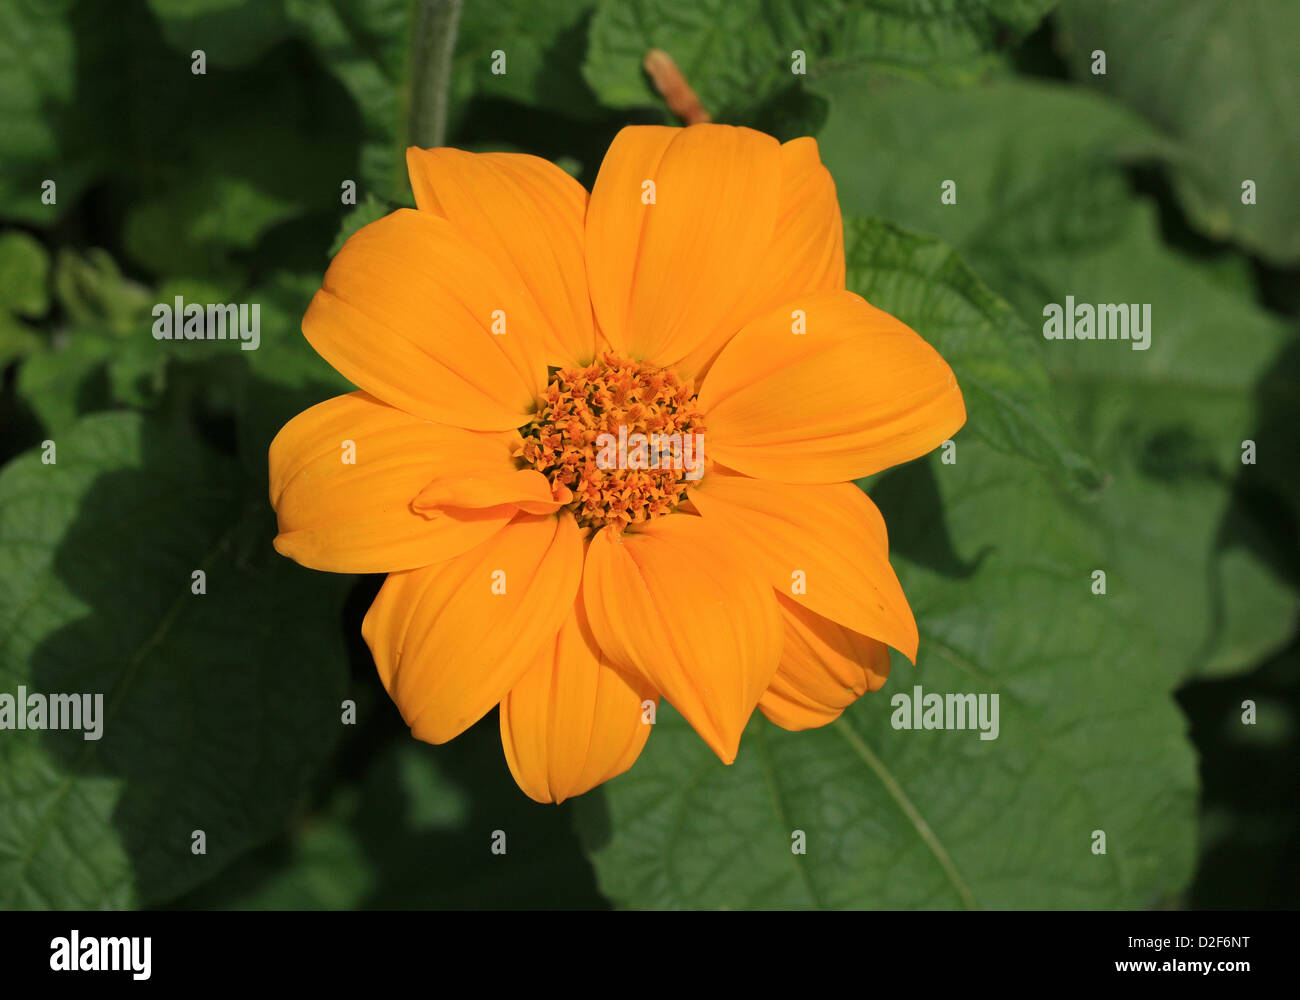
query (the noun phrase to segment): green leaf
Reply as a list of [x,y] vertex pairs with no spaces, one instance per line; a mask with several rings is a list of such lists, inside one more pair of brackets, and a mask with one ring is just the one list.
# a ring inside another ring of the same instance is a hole
[[[271,551],[273,525],[261,483],[246,484],[234,465],[170,424],[153,423],[131,413],[91,416],[57,438],[56,462],[46,465],[37,451],[13,460],[0,475],[0,692],[102,694],[102,739],[85,740],[81,731],[10,731],[0,743],[0,907],[101,909],[164,901],[212,876],[283,823],[341,732],[339,708],[344,688],[344,649],[335,622],[347,578],[304,571]],[[206,572],[206,594],[193,594],[192,573]],[[193,833],[206,835],[206,854],[192,853]]]
[[260,57],[275,45],[293,36],[293,29],[279,0],[149,0],[149,6],[158,18],[168,43],[186,54],[202,49],[209,66],[239,68]]
[[[604,908],[590,868],[571,829],[569,806],[540,807],[518,792],[502,758],[497,718],[494,714],[447,746],[433,747],[414,740],[404,728],[374,756],[359,781],[333,787],[323,808],[301,818],[287,836],[245,859],[231,877],[207,886],[178,904],[188,909],[381,909]],[[492,853],[495,831],[504,834],[505,853]],[[378,712],[397,716],[386,697]]]
[[[1077,512],[1088,500],[1060,492],[1040,464],[990,446],[1030,414],[1051,422],[1037,353],[1007,334],[999,340],[979,331],[990,320],[968,305],[947,323],[926,324],[926,302],[969,299],[968,277],[933,276],[925,297],[897,281],[892,249],[877,270],[873,242],[853,242],[850,286],[925,334],[960,373],[971,343],[987,370],[1002,372],[1000,388],[958,434],[955,464],[932,459],[886,473],[872,489],[890,527],[891,553],[921,629],[920,654],[914,669],[896,656],[893,674],[883,691],[861,698],[831,726],[786,734],[756,715],[745,734],[735,766],[724,768],[673,711],[662,711],[646,750],[632,770],[580,803],[581,828],[605,893],[621,905],[643,907],[1097,908],[1147,906],[1174,895],[1190,876],[1194,852],[1195,760],[1171,694],[1182,665],[1163,651],[1142,618],[1141,597],[1128,581],[1116,579],[1105,597],[1091,593],[1092,570],[1107,565],[1114,543]],[[930,694],[998,695],[999,729],[996,740],[981,740],[977,731],[895,729],[893,698],[918,686]],[[932,241],[913,239],[915,254],[935,255]],[[1106,854],[1092,851],[1098,829],[1106,835]],[[806,854],[794,853],[796,830],[806,836]]]
[[[1226,522],[1236,516],[1231,485],[1241,468],[1241,444],[1254,433],[1254,388],[1284,346],[1285,329],[1252,303],[1233,256],[1207,262],[1188,258],[1162,245],[1153,208],[1133,198],[1120,166],[1138,158],[1171,156],[1170,145],[1133,114],[1102,97],[1051,84],[1005,80],[957,91],[876,74],[847,73],[816,85],[831,109],[819,143],[846,212],[869,209],[901,225],[930,231],[955,245],[979,277],[1016,306],[1048,368],[1064,421],[1101,466],[1106,484],[1102,501],[1083,509],[1113,537],[1122,540],[1113,569],[1139,582],[1155,629],[1192,672],[1233,663],[1244,666],[1289,636],[1291,617],[1276,614],[1288,599],[1288,586],[1274,573],[1232,570],[1249,590],[1230,602],[1220,566]],[[1044,341],[1041,332],[1046,304],[1065,304],[1069,295],[1078,303],[1150,303],[1154,330],[1148,351],[1121,342]],[[955,181],[955,204],[942,200],[943,181]],[[1230,637],[1235,653],[1222,660],[1215,648]]]
[[[300,332],[301,319],[320,282],[319,276],[281,272],[259,287],[247,289],[186,278],[169,280],[154,292],[124,278],[110,255],[95,249],[83,256],[61,252],[55,278],[60,303],[71,322],[56,331],[49,346],[26,360],[17,375],[17,392],[51,435],[58,435],[85,414],[126,406],[167,412],[185,421],[197,410],[207,419],[234,419],[239,457],[250,475],[265,476],[267,444],[282,425],[298,411],[328,397],[355,389],[313,351]],[[187,303],[243,303],[257,308],[259,336],[257,349],[245,350],[236,340],[156,340],[152,335],[154,302],[171,305],[177,296]]]
[[252,180],[215,174],[201,174],[191,182],[178,184],[164,196],[144,202],[132,210],[125,221],[123,237],[133,256],[162,274],[201,274],[219,267],[228,251],[250,249],[272,227],[299,214],[305,206],[264,189]]
[[[952,82],[969,82],[996,62],[995,51],[1031,31],[1055,0],[977,0],[971,3],[930,3],[923,0],[873,0],[863,3],[846,0],[708,0],[687,4],[669,0],[602,0],[592,24],[585,76],[604,104],[620,108],[659,103],[645,76],[641,61],[651,47],[669,52],[704,105],[718,121],[748,122],[759,104],[805,78],[810,81],[848,66],[894,67]],[[795,51],[804,53],[806,73],[793,73]]]
[[49,257],[41,243],[26,233],[18,230],[6,230],[0,233],[0,310],[34,318],[45,314],[49,304]]
[[114,403],[106,375],[107,368],[113,359],[117,341],[96,328],[82,328],[64,332],[49,349],[29,356],[18,371],[16,387],[18,396],[30,407],[48,434],[59,434],[68,429],[84,414],[113,407]]
[[304,0],[284,0],[287,13],[330,72],[337,77],[360,110],[363,132],[358,181],[359,194],[370,194],[387,201],[409,203],[403,156],[409,115],[410,51],[414,5],[410,0],[343,0],[325,5]]
[[12,360],[25,357],[39,351],[43,345],[41,338],[25,324],[0,311],[0,369],[6,367]]
[[[1043,302],[1064,302],[1067,293],[1080,302],[1150,303],[1152,331],[1149,350],[1135,352],[1122,343],[1052,342],[1047,361],[1067,420],[1077,427],[1107,473],[1106,501],[1094,512],[1123,543],[1116,549],[1114,567],[1139,585],[1153,629],[1163,637],[1166,649],[1184,655],[1189,672],[1247,668],[1282,645],[1294,631],[1294,616],[1278,610],[1297,601],[1293,586],[1262,566],[1252,570],[1239,565],[1247,553],[1233,550],[1225,535],[1248,514],[1235,508],[1233,482],[1242,472],[1242,445],[1253,436],[1258,416],[1254,389],[1288,342],[1286,327],[1230,288],[1215,281],[1202,266],[1161,246],[1154,209],[1134,206],[1111,243],[1064,254],[1017,259],[1012,267],[1026,279],[1025,291],[1047,289],[1032,298],[1040,314]],[[1219,648],[1230,641],[1231,655]]]
[[[59,164],[59,136],[57,112],[72,99],[75,49],[67,16],[72,0],[11,0],[0,7],[0,161],[5,164],[0,176],[0,202],[5,216],[43,224],[53,221],[59,209],[41,202],[41,182],[45,179],[63,179],[65,175]],[[65,199],[73,193],[71,183],[63,189]]]
[[1093,488],[1098,485],[1097,473],[1090,460],[1080,453],[1055,415],[1051,384],[1042,366],[1043,344],[1007,304],[993,295],[948,246],[937,240],[919,237],[874,219],[850,218],[845,221],[845,249],[850,289],[871,289],[872,302],[882,299],[893,303],[926,338],[945,344],[944,356],[956,373],[968,413],[967,434],[976,436],[1006,453],[1026,456],[1048,468],[1063,484],[1069,476],[1077,487]]
[[[871,214],[938,236],[958,249],[979,272],[983,258],[1072,253],[1078,247],[1107,240],[1117,226],[1115,217],[1129,201],[1127,187],[1114,165],[1171,153],[1169,144],[1132,113],[1102,97],[1057,84],[1019,80],[999,80],[957,91],[886,74],[849,70],[813,82],[812,89],[829,103],[829,113],[818,140],[823,159],[836,180],[841,207],[846,215]],[[954,185],[945,201],[945,181]]]
[[56,260],[54,278],[55,295],[65,315],[74,323],[102,327],[108,334],[125,337],[145,326],[154,300],[148,289],[124,276],[118,264],[108,252],[98,248],[92,248],[83,254],[65,248],[60,251]]
[[[466,2],[462,11],[453,70],[453,97],[458,105],[475,96],[497,98],[546,109],[574,118],[589,118],[602,113],[582,74],[582,54],[596,0],[497,0],[493,4]],[[504,72],[494,65],[498,51],[505,54]]]
[[[1173,167],[1178,195],[1196,223],[1214,238],[1231,239],[1277,264],[1300,262],[1300,193],[1296,189],[1293,166],[1300,161],[1300,91],[1294,71],[1300,63],[1300,6],[1268,0],[1153,0],[1142,4],[1070,0],[1060,10],[1060,45],[1072,73],[1124,101],[1181,144],[1182,155]],[[1106,73],[1092,74],[1093,51],[1105,52]],[[1243,204],[1243,182],[1255,183],[1256,203]]]
[[142,406],[153,404],[164,387],[167,357],[150,335],[150,311],[155,299],[149,289],[125,277],[111,254],[95,247],[83,254],[64,249],[59,252],[52,276],[55,296],[64,320],[41,351],[33,351],[18,371],[15,389],[51,435],[68,429],[81,415],[126,404]]
[[49,308],[49,257],[41,243],[21,230],[4,230],[0,235],[0,370],[16,358],[21,358],[38,351],[43,345],[42,339],[18,317],[40,318]]

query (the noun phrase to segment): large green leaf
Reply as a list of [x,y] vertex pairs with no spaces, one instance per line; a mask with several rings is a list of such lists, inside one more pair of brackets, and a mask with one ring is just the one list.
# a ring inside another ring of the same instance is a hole
[[[943,0],[940,4],[923,0],[704,0],[688,4],[674,0],[602,0],[592,26],[585,76],[603,102],[614,107],[633,107],[657,102],[641,66],[648,49],[661,48],[672,56],[703,103],[719,121],[747,121],[760,103],[803,79],[813,80],[848,66],[895,67],[951,81],[971,80],[993,62],[995,52],[1033,29],[1055,0]],[[803,71],[796,73],[795,51],[804,53]]]
[[[1185,655],[1189,671],[1207,674],[1248,668],[1285,643],[1295,628],[1296,593],[1283,577],[1251,553],[1238,536],[1253,531],[1248,513],[1236,507],[1233,483],[1242,472],[1243,443],[1254,436],[1260,414],[1254,400],[1256,386],[1275,362],[1288,339],[1284,325],[1254,306],[1234,287],[1217,282],[1205,268],[1162,247],[1154,210],[1142,205],[1127,213],[1120,231],[1109,244],[1015,262],[1016,273],[1032,275],[1020,299],[1030,298],[1029,289],[1048,289],[1034,303],[1063,302],[1068,294],[1083,302],[1150,303],[1152,312],[1151,346],[1136,352],[1121,343],[1052,342],[1047,361],[1068,419],[1080,429],[1108,475],[1107,502],[1093,513],[1120,543],[1116,563],[1139,586],[1144,608],[1168,649]],[[1276,464],[1285,460],[1276,453],[1259,460]]]
[[873,301],[886,300],[907,316],[914,327],[945,346],[945,357],[960,364],[959,375],[969,420],[967,434],[979,437],[1005,453],[1027,457],[1040,464],[1062,485],[1087,489],[1097,486],[1097,473],[1090,460],[1080,453],[1056,415],[1051,399],[1053,390],[1042,364],[1043,344],[1009,306],[988,290],[950,247],[940,241],[916,236],[875,220],[851,218],[845,222],[845,254],[850,264],[849,287],[872,289]]
[[[0,907],[103,908],[166,900],[216,874],[242,852],[267,838],[293,809],[314,769],[336,744],[344,686],[343,645],[335,623],[347,578],[307,572],[275,554],[268,543],[274,529],[261,483],[247,484],[234,464],[168,423],[153,423],[129,412],[91,416],[57,437],[56,463],[44,464],[38,451],[17,458],[0,475],[0,692],[103,694],[102,739],[86,741],[80,731],[8,731],[0,742]],[[192,834],[206,834],[206,854],[192,854]],[[206,594],[193,593],[192,573],[206,573]]]
[[[1107,595],[1092,594],[1092,572],[1113,569],[1114,544],[1077,512],[1081,505],[1106,501],[1063,493],[1039,464],[992,447],[999,423],[1019,421],[992,405],[973,409],[952,465],[931,459],[884,475],[871,489],[890,526],[891,552],[918,620],[922,640],[915,670],[899,658],[884,690],[864,696],[830,727],[788,734],[757,717],[748,726],[736,765],[724,768],[674,713],[663,711],[643,757],[632,770],[583,803],[582,828],[605,893],[622,905],[658,907],[1129,907],[1149,905],[1178,892],[1192,871],[1196,766],[1171,694],[1182,664],[1162,651],[1143,620],[1140,595],[1129,581],[1112,575]],[[938,274],[920,300],[896,278],[905,237],[853,240],[850,286],[928,335],[965,385],[969,357],[976,372],[988,366],[992,347],[968,327],[1004,323],[1005,308],[986,304],[982,318],[927,325],[924,310],[970,314],[969,292]],[[984,741],[973,731],[921,731],[893,728],[891,697],[920,684],[926,693],[999,695],[999,736]],[[1050,424],[1054,414],[1036,389],[1043,377],[1035,351],[1017,339],[1014,322],[999,343],[1006,370],[1020,373],[1019,408]],[[913,239],[910,246],[919,259],[935,253],[932,241]],[[1093,853],[1094,831],[1105,831],[1106,854]],[[795,831],[806,836],[806,854],[793,853]],[[876,267],[875,247],[890,247]]]
[[[1108,239],[1116,227],[1115,214],[1128,200],[1127,187],[1114,168],[1117,163],[1169,153],[1171,147],[1134,114],[1100,96],[1059,84],[1011,79],[955,90],[883,73],[849,69],[814,82],[811,87],[828,102],[830,110],[818,140],[823,158],[836,180],[841,206],[846,215],[871,214],[938,235],[954,246],[979,270],[984,257],[1031,259],[1040,253],[1065,253]],[[952,197],[945,199],[945,182],[953,182]]]
[[[1144,156],[1170,156],[1169,144],[1122,106],[1060,85],[1005,81],[954,91],[898,78],[854,72],[817,84],[831,109],[819,142],[847,212],[869,210],[906,226],[933,232],[954,244],[982,278],[1020,310],[1042,350],[1065,420],[1102,467],[1108,500],[1083,510],[1123,545],[1116,556],[1140,587],[1154,628],[1194,671],[1241,669],[1274,648],[1291,633],[1295,595],[1274,570],[1250,563],[1231,540],[1239,532],[1232,483],[1241,469],[1242,442],[1255,433],[1254,390],[1287,341],[1284,327],[1250,301],[1250,285],[1230,254],[1210,263],[1176,253],[1161,242],[1153,209],[1131,196],[1119,164]],[[1069,295],[1078,303],[1150,303],[1153,329],[1149,350],[1133,350],[1127,342],[1044,341],[1041,334],[1045,305],[1065,303]],[[956,204],[941,200],[943,181],[956,181]]]
[[[1061,46],[1073,74],[1120,98],[1181,144],[1182,153],[1175,165],[1176,186],[1181,199],[1197,223],[1213,236],[1233,239],[1276,263],[1300,261],[1300,196],[1295,183],[1295,164],[1300,161],[1300,86],[1295,73],[1300,61],[1300,5],[1272,0],[1150,0],[1137,4],[1106,0],[1071,0],[1060,9]],[[1243,204],[1243,182],[1251,180],[1256,188],[1255,204]],[[1094,51],[1106,53],[1106,73],[1092,73]]]

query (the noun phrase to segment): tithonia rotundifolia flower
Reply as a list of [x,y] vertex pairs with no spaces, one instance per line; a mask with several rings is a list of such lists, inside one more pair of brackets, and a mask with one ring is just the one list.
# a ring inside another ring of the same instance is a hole
[[415,737],[436,744],[450,741],[496,707],[508,766],[523,791],[538,801],[562,801],[627,770],[646,745],[660,696],[673,705],[724,763],[731,763],[754,708],[790,731],[822,726],[887,679],[890,646],[914,661],[919,638],[913,616],[889,560],[884,519],[853,480],[926,454],[964,422],[964,402],[948,364],[915,331],[846,289],[842,226],[833,182],[810,137],[783,143],[748,128],[704,125],[623,128],[609,148],[590,194],[560,167],[530,155],[411,148],[406,157],[417,208],[399,210],[357,231],[335,256],[302,322],[310,345],[360,390],[320,403],[289,421],[270,446],[270,495],[279,520],[275,549],[307,567],[332,572],[389,574],[361,626],[383,683]]

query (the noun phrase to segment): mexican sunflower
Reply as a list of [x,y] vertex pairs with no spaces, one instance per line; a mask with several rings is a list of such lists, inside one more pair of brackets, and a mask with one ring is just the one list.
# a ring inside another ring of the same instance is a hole
[[[783,143],[751,129],[704,125],[624,128],[610,146],[590,194],[563,170],[535,156],[411,148],[406,159],[417,208],[396,211],[353,234],[333,260],[302,321],[305,337],[358,391],[325,401],[292,418],[270,445],[270,496],[278,516],[277,551],[308,567],[331,572],[389,574],[361,626],[383,683],[416,738],[436,744],[453,739],[498,705],[504,756],[522,791],[538,801],[562,801],[629,769],[647,741],[660,695],[674,706],[725,764],[732,762],[754,707],[788,730],[821,726],[886,680],[890,646],[914,660],[919,635],[890,563],[883,517],[852,480],[925,454],[965,421],[963,400],[949,366],[915,331],[846,289],[842,226],[833,182],[810,137]],[[648,462],[645,447],[601,449],[621,433],[671,443]],[[675,442],[702,441],[692,464]]]

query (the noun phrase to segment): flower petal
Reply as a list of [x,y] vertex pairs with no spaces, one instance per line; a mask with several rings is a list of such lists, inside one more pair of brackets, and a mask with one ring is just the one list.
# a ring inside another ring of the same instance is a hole
[[883,520],[871,499],[854,484],[792,485],[728,475],[715,469],[705,476],[690,497],[706,523],[740,534],[751,549],[769,585],[820,615],[896,648],[914,662],[919,638],[914,618],[889,560]]
[[379,401],[362,391],[324,401],[295,416],[277,435],[269,448],[270,500],[278,516],[279,533],[273,543],[277,551],[310,568],[334,572],[370,573],[412,569],[455,556],[485,541],[518,513],[514,506],[472,510],[448,510],[433,519],[412,509],[412,501],[432,476],[513,466],[509,457],[518,434],[474,432],[425,421]]
[[757,297],[749,303],[752,315],[756,315],[787,300],[812,291],[844,289],[846,271],[841,214],[834,181],[820,160],[818,144],[812,137],[801,137],[781,145],[781,178],[778,215],[773,239],[751,286]]
[[605,528],[591,540],[586,560],[583,594],[592,630],[601,648],[621,667],[638,671],[680,711],[725,764],[734,761],[743,729],[779,662],[782,632],[776,601],[768,585],[755,578],[753,568],[733,539],[695,515],[673,514],[619,535]]
[[[950,367],[929,344],[903,323],[850,292],[821,291],[788,301],[745,326],[723,349],[700,388],[699,403],[705,412],[710,457],[726,466],[763,479],[803,483],[841,482],[866,476],[927,453],[954,433],[965,421],[964,401]],[[805,333],[795,332],[800,311]]]
[[777,217],[773,238],[752,279],[748,295],[741,304],[726,340],[700,345],[676,366],[683,377],[701,379],[730,336],[751,319],[789,300],[816,290],[844,290],[846,273],[841,214],[833,178],[821,162],[816,139],[804,136],[781,145],[781,172]]
[[538,307],[516,281],[506,277],[489,256],[469,242],[451,223],[431,213],[402,209],[362,228],[346,242],[334,259],[303,320],[303,332],[314,348],[345,377],[383,401],[426,419],[477,430],[507,430],[527,421],[545,384],[544,348],[546,325]]
[[584,262],[584,228],[588,194],[581,184],[556,165],[533,155],[510,153],[473,153],[451,148],[419,149],[411,146],[405,157],[418,209],[443,216],[498,264],[505,274],[527,290],[545,318],[546,362],[559,367],[588,364],[596,354],[596,337]]
[[582,569],[582,543],[576,524],[566,510],[557,516],[521,515],[482,545],[443,563],[410,572],[390,574],[363,621],[362,633],[371,650],[383,684],[417,739],[440,744],[460,734],[498,703],[526,672],[542,647],[553,642],[577,595]]
[[563,802],[627,770],[637,760],[652,727],[645,715],[644,701],[657,702],[657,695],[641,676],[616,669],[600,649],[590,631],[581,596],[553,642],[542,649],[530,667],[500,704],[501,741],[511,772],[523,791],[538,802]]
[[448,508],[484,509],[510,503],[529,514],[553,514],[563,503],[554,498],[551,486],[545,476],[535,470],[518,470],[511,468],[501,468],[474,475],[455,473],[438,477],[425,486],[414,499],[412,506],[417,512],[434,512]]
[[[683,129],[636,125],[620,130],[607,153],[594,186],[586,220],[587,269],[591,298],[600,328],[616,350],[655,365],[671,365],[702,344],[722,341],[736,329],[736,313],[767,250],[775,227],[781,164],[780,147],[772,137],[744,128],[704,123]],[[649,203],[646,182],[653,182],[653,203]]]
[[769,720],[791,731],[815,728],[833,721],[862,694],[881,689],[890,673],[890,653],[886,645],[822,617],[783,595],[778,595],[785,627],[781,665],[758,705]]

